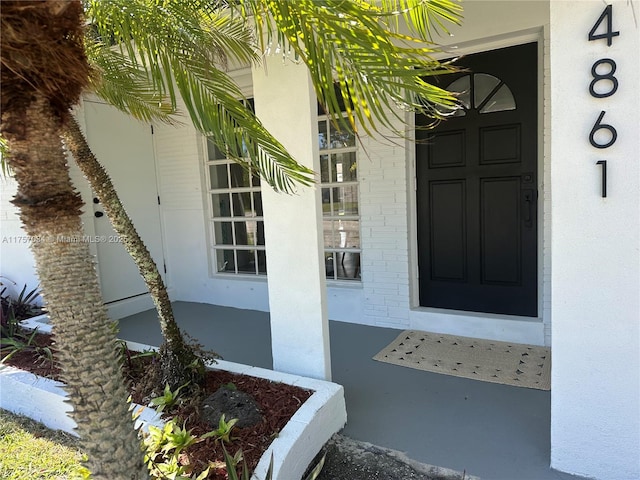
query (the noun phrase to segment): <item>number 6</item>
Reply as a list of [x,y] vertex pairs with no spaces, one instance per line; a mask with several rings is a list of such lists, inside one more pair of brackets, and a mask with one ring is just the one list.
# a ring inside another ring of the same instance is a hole
[[[607,148],[611,146],[616,142],[617,138],[617,131],[613,126],[606,124],[600,123],[606,112],[602,110],[589,135],[589,140],[592,146],[596,148],[603,149]],[[602,129],[606,130],[611,134],[611,138],[608,142],[603,144],[596,142],[595,136],[597,131]]]

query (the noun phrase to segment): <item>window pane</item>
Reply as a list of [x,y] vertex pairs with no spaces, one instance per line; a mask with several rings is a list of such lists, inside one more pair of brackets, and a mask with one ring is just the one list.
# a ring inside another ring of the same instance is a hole
[[261,193],[256,191],[253,195],[254,202],[253,206],[255,214],[255,215],[260,217],[263,216],[263,210],[262,206]]
[[264,246],[265,244],[264,229],[264,222],[262,221],[257,221],[256,224],[256,233],[255,237],[256,245],[260,245]]
[[494,95],[489,100],[486,104],[480,111],[480,113],[486,113],[502,111],[515,110],[516,106],[514,98],[510,90],[506,85],[502,85]]
[[222,272],[235,273],[235,269],[234,250],[215,250],[216,257],[217,269],[218,272]]
[[359,220],[338,220],[337,230],[340,238],[340,244],[335,246],[342,248],[360,248],[360,237]]
[[238,272],[249,273],[256,273],[255,256],[255,250],[236,250]]
[[231,222],[214,222],[214,229],[215,245],[233,245],[232,225]]
[[321,194],[322,196],[322,203],[323,215],[326,216],[330,216],[331,214],[331,202],[330,195],[331,189],[329,188],[322,188]]
[[328,149],[329,147],[327,131],[327,121],[323,120],[318,122],[318,126],[319,132],[318,136],[319,148],[321,150]]
[[264,245],[264,233],[263,222],[249,221],[245,222],[235,222],[236,245]]
[[258,265],[258,273],[261,274],[267,274],[266,255],[265,251],[259,250],[257,251]]
[[335,279],[335,254],[332,252],[325,252],[325,260],[326,278],[329,279]]
[[491,75],[485,74],[475,74],[474,77],[474,107],[477,108],[486,98],[496,86],[500,83],[499,79]]
[[250,243],[250,233],[247,228],[248,226],[246,222],[234,222],[235,235],[236,241],[236,245],[253,245],[253,243]]
[[260,186],[260,177],[258,173],[254,171],[252,171],[252,185],[255,186]]
[[358,215],[358,209],[357,186],[353,185],[354,186],[348,186],[333,188],[333,215]]
[[330,220],[323,220],[323,228],[324,248],[332,248],[337,247],[334,236],[333,231],[333,227],[334,221]]
[[250,186],[250,174],[248,170],[242,166],[236,163],[229,164],[230,169],[231,181],[231,187],[246,187]]
[[219,164],[215,165],[210,165],[209,168],[210,181],[211,189],[215,189],[228,188],[229,186],[228,181],[227,164]]
[[220,150],[210,138],[207,138],[207,144],[208,158],[211,162],[211,160],[217,160],[226,159],[226,156],[223,151]]
[[342,148],[355,146],[355,135],[344,126],[340,125],[340,130],[336,129],[334,125],[330,123],[330,132],[331,136],[330,140],[331,144],[331,148]]
[[230,200],[228,193],[223,193],[221,194],[212,194],[212,205],[213,213],[212,211],[214,217],[231,217]]
[[251,205],[251,192],[245,192],[241,193],[232,193],[233,201],[233,212],[235,217],[239,216],[243,217],[248,216],[253,216],[253,211]]
[[321,155],[320,158],[321,182],[324,183],[329,182],[330,175],[329,174],[329,168],[328,155]]
[[342,182],[357,181],[356,156],[355,152],[345,153],[335,154],[331,156],[333,182]]
[[360,253],[350,252],[340,252],[336,254],[338,262],[336,271],[338,280],[354,280],[358,281],[360,278]]
[[458,93],[457,98],[459,103],[465,107],[463,108],[469,109],[471,108],[470,101],[470,74],[456,80],[449,85],[446,89],[447,91]]

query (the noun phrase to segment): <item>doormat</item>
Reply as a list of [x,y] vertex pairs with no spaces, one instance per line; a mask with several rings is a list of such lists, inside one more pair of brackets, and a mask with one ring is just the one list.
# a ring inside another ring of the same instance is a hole
[[409,330],[403,332],[388,346],[374,356],[374,360],[431,372],[508,385],[544,390],[550,390],[551,357],[549,348],[530,345],[484,340]]

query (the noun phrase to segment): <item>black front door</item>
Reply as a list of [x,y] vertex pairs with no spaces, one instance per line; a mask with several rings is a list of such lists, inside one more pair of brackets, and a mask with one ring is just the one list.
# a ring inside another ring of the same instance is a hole
[[[459,100],[463,108],[432,130],[417,130],[416,155],[420,306],[537,317],[537,44],[533,43],[463,57],[459,62],[468,71],[441,77],[440,86],[460,93]],[[426,119],[417,116],[416,125],[426,125]]]

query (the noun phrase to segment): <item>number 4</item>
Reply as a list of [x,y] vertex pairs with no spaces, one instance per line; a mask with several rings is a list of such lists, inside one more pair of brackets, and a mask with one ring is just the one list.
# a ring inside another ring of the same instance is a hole
[[[612,45],[613,38],[620,35],[620,31],[612,31],[613,28],[612,23],[612,17],[613,13],[611,4],[608,4],[590,31],[588,37],[588,41],[593,41],[603,39],[607,39],[607,45],[610,46]],[[604,33],[596,34],[596,32],[601,25],[606,18],[606,29]]]

